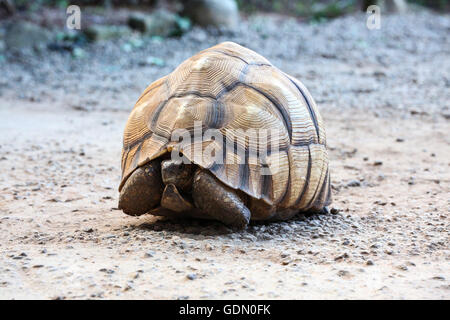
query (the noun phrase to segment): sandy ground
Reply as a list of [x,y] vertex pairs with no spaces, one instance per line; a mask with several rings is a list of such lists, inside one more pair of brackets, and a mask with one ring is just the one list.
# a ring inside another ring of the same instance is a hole
[[[265,45],[266,41],[276,41],[276,24],[266,26],[264,33],[239,33],[233,36],[204,34],[197,44],[191,42],[202,33],[196,30],[181,39],[158,45],[168,65],[162,68],[139,64],[139,56],[155,54],[153,42],[131,54],[121,53],[125,60],[111,67],[119,44],[95,45],[86,59],[75,63],[61,53],[50,53],[45,59],[24,56],[8,57],[0,87],[0,298],[84,299],[89,298],[210,299],[261,298],[314,299],[319,298],[450,299],[450,200],[450,187],[449,56],[450,17],[427,14],[386,18],[384,33],[372,35],[362,27],[363,16],[347,17],[318,25],[294,24],[307,35],[317,34],[311,46],[301,47],[302,39],[292,38],[293,46],[306,49],[295,52]],[[227,37],[243,44],[250,38],[260,39],[250,46],[266,56],[278,66],[301,79],[316,98],[325,121],[331,158],[334,214],[324,215],[303,215],[286,222],[252,224],[246,231],[235,232],[218,223],[192,220],[176,221],[149,216],[129,217],[117,209],[122,131],[130,109],[145,85],[173,68],[184,58]],[[377,51],[368,51],[357,44],[365,38]],[[351,26],[345,34],[335,35],[333,29]],[[327,43],[328,55],[322,55],[320,43]],[[178,50],[188,42],[186,50]]]

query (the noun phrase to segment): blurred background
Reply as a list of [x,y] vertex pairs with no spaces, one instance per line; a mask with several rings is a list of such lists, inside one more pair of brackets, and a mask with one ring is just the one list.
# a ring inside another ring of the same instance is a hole
[[[426,57],[433,57],[437,52],[448,51],[448,16],[450,0],[305,0],[301,1],[231,0],[81,0],[77,1],[55,0],[0,0],[0,63],[5,75],[17,76],[21,81],[11,81],[5,77],[0,84],[0,94],[36,101],[68,99],[73,105],[88,109],[99,105],[101,99],[113,99],[113,103],[102,104],[102,108],[128,109],[139,94],[148,84],[174,69],[180,62],[199,51],[222,41],[233,41],[250,48],[265,56],[277,66],[305,81],[319,102],[329,102],[330,106],[348,107],[393,106],[397,109],[417,108],[417,101],[412,101],[412,87],[404,88],[418,70],[407,71]],[[379,7],[378,28],[368,28],[371,17],[365,10],[373,3]],[[376,76],[348,74],[342,69],[349,68],[349,72],[368,66]],[[442,95],[432,90],[426,94],[431,95],[432,104],[442,108]],[[398,69],[395,77],[386,77],[386,66]],[[448,79],[442,68],[438,67],[433,76]],[[422,75],[424,82],[435,66],[429,66]],[[416,79],[412,86],[420,90]],[[363,106],[359,98],[362,94],[365,98]],[[89,97],[79,93],[90,91]],[[379,95],[382,90],[392,93]],[[26,91],[16,88],[28,86]],[[345,92],[357,92],[357,96]]]

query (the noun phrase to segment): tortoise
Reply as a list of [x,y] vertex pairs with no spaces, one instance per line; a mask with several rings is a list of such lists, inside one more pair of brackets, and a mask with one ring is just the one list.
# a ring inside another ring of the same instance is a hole
[[[158,216],[214,219],[234,228],[245,229],[250,220],[286,220],[300,212],[311,211],[324,211],[331,202],[330,175],[325,132],[323,122],[312,96],[300,81],[276,68],[268,60],[251,50],[232,42],[225,42],[202,51],[180,64],[172,73],[157,80],[145,89],[132,110],[124,131],[122,158],[122,178],[119,188],[119,208],[128,215],[139,215],[148,213]],[[277,131],[277,135],[267,135],[266,139],[254,139],[251,144],[249,137],[240,137],[251,130],[259,132]],[[174,138],[174,132],[185,131],[191,138],[196,129],[203,139],[180,141]],[[222,136],[205,135],[209,130],[213,130]],[[213,159],[201,155],[207,154],[212,149]],[[200,151],[200,157],[194,154],[193,149]]]

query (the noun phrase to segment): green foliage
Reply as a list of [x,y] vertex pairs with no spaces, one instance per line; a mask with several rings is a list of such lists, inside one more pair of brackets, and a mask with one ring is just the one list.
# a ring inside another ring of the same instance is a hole
[[[273,12],[304,17],[312,17],[313,19],[320,20],[324,18],[333,18],[347,13],[351,11],[360,9],[361,5],[361,0],[236,0],[240,10],[247,13],[253,13],[258,11]],[[85,0],[12,0],[16,8],[23,10],[37,11],[43,6],[48,6],[64,8],[72,4],[87,6],[99,6],[108,7],[112,5],[117,6],[125,6],[132,5],[141,7],[146,5],[153,6],[157,3],[167,2],[174,3],[181,0]],[[432,8],[436,10],[443,11],[450,10],[450,0],[405,0],[408,2]],[[186,29],[185,22],[180,22],[179,25],[181,34]],[[375,2],[378,0],[368,1]]]
[[432,8],[438,10],[442,11],[445,10],[450,10],[450,0],[407,0],[408,2],[413,3]]
[[176,27],[174,31],[169,35],[177,37],[180,36],[184,33],[188,31],[191,27],[191,22],[188,18],[184,17],[177,16],[176,19]]
[[[134,5],[148,5],[153,6],[157,1],[155,0],[12,0],[16,7],[24,9],[38,8],[43,6],[64,7],[64,8],[72,4],[74,5],[99,6],[103,6],[107,7],[113,5],[121,6]],[[173,2],[173,0],[159,0],[164,1]]]
[[13,0],[14,5],[18,8],[28,10],[35,11],[42,7],[43,6],[54,6],[64,8],[70,5],[70,2],[67,0],[37,0],[33,1],[25,0]]
[[313,19],[318,20],[325,18],[325,19],[334,18],[350,12],[355,9],[355,2],[351,0],[344,1],[335,1],[328,4],[320,5],[316,4],[313,6],[312,15]]
[[72,57],[76,59],[81,59],[85,57],[85,51],[81,48],[77,47],[76,46],[72,52]]
[[151,56],[147,58],[147,61],[149,65],[153,65],[161,67],[165,66],[165,61],[163,59],[156,57]]
[[358,0],[277,0],[271,1],[267,0],[237,0],[240,10],[248,13],[252,13],[258,11],[274,12],[304,17],[310,17],[316,20],[320,20],[325,18],[333,18],[347,13],[356,10],[358,4]]

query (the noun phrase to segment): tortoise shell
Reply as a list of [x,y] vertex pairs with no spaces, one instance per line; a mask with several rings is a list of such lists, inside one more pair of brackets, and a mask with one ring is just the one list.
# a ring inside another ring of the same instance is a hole
[[[329,163],[323,122],[313,98],[302,83],[273,66],[268,60],[253,51],[232,42],[225,42],[200,52],[183,62],[171,73],[148,86],[138,100],[129,117],[124,133],[122,157],[122,179],[119,192],[126,180],[135,169],[175,149],[195,164],[209,171],[223,183],[278,208],[290,208],[302,211],[310,209],[320,210],[331,202]],[[227,140],[240,141],[236,130],[262,129],[277,130],[279,136],[256,143],[268,150],[266,159],[251,161],[248,141],[239,144],[246,152],[239,155],[234,148],[222,147],[212,138],[182,146],[181,142],[171,139],[175,129],[185,129],[193,133],[196,121],[201,121],[203,131],[210,128],[219,130]],[[239,158],[244,161],[214,163],[192,155],[192,148],[198,147],[204,152],[209,145],[216,143],[215,147],[221,150],[223,159]],[[264,168],[268,169],[274,174],[261,174]]]

